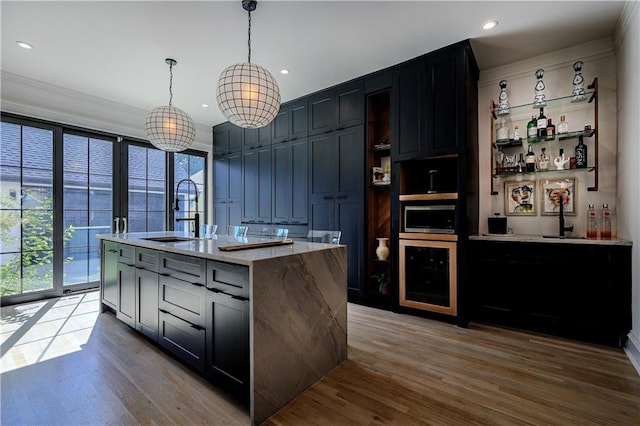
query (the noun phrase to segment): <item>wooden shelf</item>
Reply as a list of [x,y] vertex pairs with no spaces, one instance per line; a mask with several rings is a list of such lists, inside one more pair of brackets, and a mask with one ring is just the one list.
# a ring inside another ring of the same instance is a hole
[[405,194],[399,196],[399,201],[419,201],[442,200],[458,200],[458,193],[436,193],[434,194]]

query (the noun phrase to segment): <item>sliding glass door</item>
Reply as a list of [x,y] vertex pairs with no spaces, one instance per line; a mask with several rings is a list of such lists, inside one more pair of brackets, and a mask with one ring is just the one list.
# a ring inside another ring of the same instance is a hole
[[55,277],[61,263],[54,254],[59,243],[54,212],[54,140],[56,129],[50,126],[25,126],[12,122],[1,122],[0,127],[1,140],[0,145],[0,294],[1,298],[31,294],[49,295],[57,291]]

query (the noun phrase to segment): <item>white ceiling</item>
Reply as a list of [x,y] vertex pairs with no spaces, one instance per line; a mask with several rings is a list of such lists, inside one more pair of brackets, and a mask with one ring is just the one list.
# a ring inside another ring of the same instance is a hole
[[[270,70],[279,83],[283,102],[291,100],[465,39],[471,39],[480,69],[484,70],[596,39],[613,35],[625,2],[617,1],[340,1],[285,1],[259,0],[256,11],[252,13],[252,61]],[[170,57],[178,60],[173,79],[173,105],[184,110],[199,124],[210,126],[226,121],[219,111],[215,99],[216,84],[221,71],[230,64],[247,60],[247,15],[239,1],[46,1],[42,2],[1,0],[0,4],[1,22],[1,70],[6,72],[145,110],[169,103],[169,70],[164,59]],[[482,31],[481,24],[490,19],[498,19],[499,25],[493,31]],[[35,47],[26,51],[15,44],[17,40],[29,42]],[[278,73],[283,67],[292,72],[285,76]]]

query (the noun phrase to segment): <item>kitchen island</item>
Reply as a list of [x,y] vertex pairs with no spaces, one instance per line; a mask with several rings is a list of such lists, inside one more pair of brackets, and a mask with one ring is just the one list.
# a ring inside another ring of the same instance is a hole
[[217,236],[208,239],[185,238],[170,232],[101,235],[102,272],[101,299],[103,307],[212,381],[240,397],[248,406],[252,424],[259,424],[347,358],[347,277],[346,246],[299,241],[278,246],[243,249],[243,245],[275,242],[271,240]]

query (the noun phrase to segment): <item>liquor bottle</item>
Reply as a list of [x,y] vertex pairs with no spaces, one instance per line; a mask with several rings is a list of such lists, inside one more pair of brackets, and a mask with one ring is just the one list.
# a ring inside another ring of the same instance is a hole
[[545,138],[547,135],[547,124],[548,124],[546,116],[544,114],[544,108],[540,106],[540,113],[538,117],[536,122],[537,132],[537,138]]
[[611,213],[608,207],[608,204],[604,203],[602,210],[602,219],[601,240],[611,240]]
[[504,118],[501,118],[497,128],[496,131],[496,141],[499,142],[508,142],[509,138],[509,129]]
[[526,172],[535,172],[536,164],[536,158],[534,153],[532,149],[532,145],[530,143],[528,146],[528,150],[525,156],[525,166]]
[[526,165],[525,167],[524,153],[520,153],[517,165],[518,167],[518,173],[523,173],[525,169]]
[[528,122],[527,127],[527,138],[531,140],[533,140],[537,138],[537,122],[535,116],[532,116],[532,119]]
[[546,130],[547,136],[546,134],[547,139],[552,139],[555,137],[556,127],[553,123],[552,125],[552,119],[550,116],[548,119],[548,122]]
[[514,127],[513,139],[516,141],[520,140],[521,139],[520,134],[519,127],[520,126],[516,125]]
[[544,148],[541,148],[541,153],[538,160],[538,170],[541,171],[547,171],[549,166],[550,157],[549,156],[546,152],[546,148],[542,147]]
[[578,144],[575,148],[576,168],[587,168],[587,147],[584,143],[582,134],[580,135]]
[[587,239],[597,239],[598,236],[597,231],[597,214],[595,210],[594,204],[589,204],[587,214],[587,231],[586,235]]
[[565,115],[561,115],[561,120],[557,127],[557,134],[559,135],[568,133],[568,124],[565,119]]

